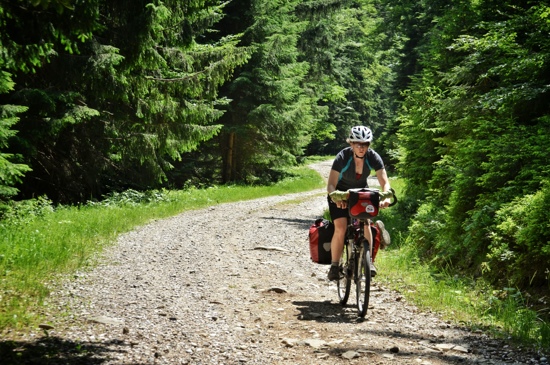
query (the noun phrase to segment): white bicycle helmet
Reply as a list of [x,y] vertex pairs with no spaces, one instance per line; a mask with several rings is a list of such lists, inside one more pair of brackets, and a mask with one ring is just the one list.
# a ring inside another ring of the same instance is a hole
[[351,128],[350,135],[346,140],[349,143],[354,142],[369,143],[372,141],[373,137],[372,131],[367,127],[363,126],[355,126]]

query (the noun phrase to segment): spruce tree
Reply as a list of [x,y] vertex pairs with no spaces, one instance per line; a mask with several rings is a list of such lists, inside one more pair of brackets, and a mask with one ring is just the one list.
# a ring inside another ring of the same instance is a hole
[[[30,108],[20,119],[18,140],[9,148],[22,154],[34,171],[25,178],[22,188],[23,196],[46,193],[54,200],[69,202],[97,198],[111,190],[131,187],[143,189],[161,187],[167,172],[172,168],[171,162],[180,158],[182,153],[195,149],[200,143],[215,136],[222,127],[214,121],[223,113],[217,107],[226,102],[217,96],[217,89],[231,74],[235,67],[245,62],[248,54],[237,47],[237,39],[230,36],[207,43],[196,42],[222,15],[222,5],[214,1],[178,2],[128,1],[118,0],[78,3],[59,14],[67,29],[80,26],[80,16],[91,16],[93,26],[89,32],[80,31],[78,47],[68,47],[54,43],[48,56],[31,74],[23,72],[17,73],[15,90],[9,94],[9,101]],[[31,7],[20,19],[20,26],[24,31],[26,23],[51,24],[48,14]]]
[[341,149],[351,127],[355,125],[366,125],[374,131],[377,149],[383,150],[383,135],[394,113],[393,93],[394,72],[389,66],[397,62],[391,42],[381,28],[382,21],[377,2],[369,0],[339,2],[327,1],[312,1],[302,4],[300,14],[309,20],[307,28],[302,34],[300,46],[303,56],[311,65],[307,80],[308,86],[315,91],[319,106],[324,107],[325,114],[319,116],[317,120],[318,133],[310,147],[311,153],[334,153]]
[[232,100],[222,120],[223,129],[219,139],[223,164],[223,181],[242,181],[253,183],[259,179],[272,179],[276,169],[296,163],[296,157],[302,155],[304,146],[308,143],[309,131],[313,122],[310,97],[303,88],[303,80],[308,71],[309,63],[298,60],[299,54],[297,47],[298,37],[303,28],[303,24],[297,20],[294,14],[295,8],[299,1],[281,1],[252,0],[249,8],[241,13],[245,18],[253,20],[243,34],[244,45],[254,50],[248,63],[240,68],[238,74],[225,89],[224,95]]

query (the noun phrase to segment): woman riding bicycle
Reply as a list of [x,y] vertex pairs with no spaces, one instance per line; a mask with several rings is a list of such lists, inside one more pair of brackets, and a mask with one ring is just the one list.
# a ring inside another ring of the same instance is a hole
[[[350,189],[368,187],[367,179],[372,169],[374,169],[382,191],[390,191],[390,185],[382,159],[379,154],[370,148],[370,144],[373,138],[372,130],[364,126],[356,126],[351,128],[350,134],[346,141],[350,146],[340,151],[334,161],[328,179],[327,189],[328,195],[336,190],[343,191]],[[339,280],[339,264],[343,249],[348,217],[349,217],[346,200],[335,202],[328,196],[329,211],[335,228],[331,243],[331,265],[328,275],[329,280]],[[372,249],[372,234],[369,226],[365,225],[364,235]],[[380,201],[380,208],[384,208],[390,205],[390,198]],[[383,222],[378,221],[379,227],[384,230]],[[376,270],[372,264],[371,271],[375,274]]]

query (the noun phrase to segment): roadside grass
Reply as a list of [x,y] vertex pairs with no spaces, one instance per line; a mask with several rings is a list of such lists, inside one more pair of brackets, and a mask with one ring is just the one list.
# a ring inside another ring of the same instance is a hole
[[35,324],[44,320],[49,310],[47,303],[50,289],[59,278],[69,275],[92,264],[94,260],[107,245],[112,244],[118,235],[155,219],[166,218],[188,210],[198,209],[217,204],[313,190],[324,186],[324,182],[317,173],[303,166],[289,170],[289,177],[277,183],[267,186],[225,186],[178,191],[150,192],[146,194],[131,191],[111,196],[99,203],[91,203],[78,207],[58,207],[54,209],[43,200],[36,205],[26,210],[24,214],[0,221],[0,333],[9,328],[18,328]]
[[483,281],[459,276],[450,272],[438,272],[418,258],[418,254],[413,247],[406,245],[396,249],[389,249],[377,256],[377,266],[382,274],[379,280],[392,289],[399,291],[407,300],[416,305],[422,310],[439,313],[444,319],[467,326],[473,330],[481,330],[490,333],[495,336],[514,340],[515,344],[519,343],[548,351],[550,347],[550,325],[541,318],[536,311],[526,306],[524,298],[518,290],[511,288],[494,289]]
[[[424,311],[432,311],[441,315],[444,319],[467,326],[473,330],[482,330],[498,337],[512,339],[517,344],[519,343],[547,351],[550,350],[550,324],[542,319],[535,310],[530,309],[520,291],[513,288],[493,288],[483,280],[459,276],[451,269],[438,271],[422,258],[414,246],[406,241],[407,233],[407,224],[397,213],[395,209],[389,208],[381,211],[380,215],[393,240],[389,248],[377,255],[376,261],[380,274],[377,279],[389,287],[401,293],[405,299],[414,304]],[[399,197],[403,187],[399,178],[390,182]]]

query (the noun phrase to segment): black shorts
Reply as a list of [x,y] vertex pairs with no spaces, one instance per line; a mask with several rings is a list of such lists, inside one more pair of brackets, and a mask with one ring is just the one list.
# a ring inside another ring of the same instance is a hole
[[337,207],[335,203],[331,200],[330,196],[327,196],[327,197],[331,219],[334,221],[335,219],[342,218],[348,218],[349,216],[348,210],[347,208],[343,209]]

